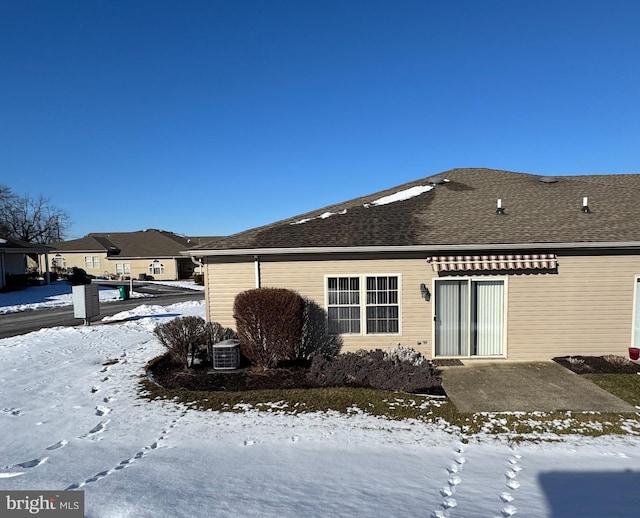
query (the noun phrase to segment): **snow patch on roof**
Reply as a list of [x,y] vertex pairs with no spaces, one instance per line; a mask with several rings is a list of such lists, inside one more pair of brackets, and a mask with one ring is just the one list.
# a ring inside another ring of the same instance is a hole
[[290,225],[297,225],[306,223],[313,220],[314,219],[326,219],[330,217],[331,216],[338,214],[338,215],[342,215],[347,213],[347,209],[345,209],[341,211],[336,213],[337,212],[326,212],[320,215],[313,218],[304,218],[294,222],[290,223]]
[[427,186],[415,186],[395,193],[375,200],[370,203],[364,204],[365,207],[384,205],[399,201],[403,201],[418,196],[423,193],[432,190],[434,186],[431,185]]

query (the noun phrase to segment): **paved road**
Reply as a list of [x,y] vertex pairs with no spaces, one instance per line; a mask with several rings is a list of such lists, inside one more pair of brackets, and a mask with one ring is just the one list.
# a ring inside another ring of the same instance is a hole
[[[59,326],[72,326],[83,325],[83,320],[74,318],[73,306],[65,306],[57,308],[53,308],[0,315],[0,338],[4,338],[36,331],[43,328]],[[136,283],[135,290],[140,292],[153,293],[154,298],[137,298],[124,301],[102,302],[100,306],[100,315],[97,319],[124,311],[132,309],[142,304],[169,305],[174,303],[192,300],[204,300],[204,292],[200,291],[173,288],[169,289],[159,288],[154,285],[141,287]]]

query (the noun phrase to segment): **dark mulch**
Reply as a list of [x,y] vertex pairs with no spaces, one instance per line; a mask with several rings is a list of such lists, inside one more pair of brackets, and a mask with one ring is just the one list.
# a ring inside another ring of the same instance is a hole
[[[168,354],[151,363],[148,369],[156,383],[167,389],[183,389],[193,391],[214,391],[237,392],[255,390],[302,389],[319,388],[308,376],[308,365],[294,365],[266,370],[259,368],[248,367],[232,371],[218,370],[214,371],[209,368],[197,368],[185,370],[182,366],[172,361]],[[420,393],[427,393],[435,395],[445,395],[444,389],[440,386],[431,388]]]
[[566,368],[578,374],[634,374],[640,372],[640,365],[630,361],[625,362],[619,361],[612,361],[605,356],[567,356],[553,358],[554,361]]

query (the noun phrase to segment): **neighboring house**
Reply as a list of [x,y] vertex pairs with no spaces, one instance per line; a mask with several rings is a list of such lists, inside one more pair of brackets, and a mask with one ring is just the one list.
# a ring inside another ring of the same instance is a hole
[[[0,290],[7,289],[20,286],[26,283],[26,276],[28,268],[28,261],[30,260],[35,264],[39,263],[38,258],[42,253],[46,257],[53,248],[43,245],[38,245],[8,238],[0,238]],[[45,268],[45,278],[48,278],[49,270]],[[49,262],[45,260],[45,264]]]
[[232,307],[236,293],[256,287],[286,287],[314,300],[326,310],[330,331],[342,334],[346,350],[408,345],[433,358],[506,358],[514,360],[548,359],[559,355],[627,354],[627,347],[640,344],[640,174],[549,177],[486,169],[457,169],[227,237],[186,252],[205,261],[207,318],[234,327]]
[[57,243],[51,257],[51,267],[62,270],[74,267],[82,268],[90,275],[120,278],[120,279],[131,278],[138,279],[142,276],[149,276],[157,280],[173,280],[189,278],[199,269],[190,258],[179,253],[202,242],[218,239],[213,237],[188,237],[161,230],[149,229],[131,232],[90,233],[83,238]]

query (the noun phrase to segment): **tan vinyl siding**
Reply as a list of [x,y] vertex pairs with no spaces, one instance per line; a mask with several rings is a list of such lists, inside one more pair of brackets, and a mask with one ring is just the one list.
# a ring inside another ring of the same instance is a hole
[[[505,303],[507,309],[505,355],[508,360],[542,360],[565,355],[591,355],[614,354],[626,356],[631,341],[635,276],[640,274],[640,255],[558,255],[558,271],[551,273],[510,274],[505,276]],[[325,276],[399,275],[401,332],[396,335],[343,335],[344,351],[361,349],[384,348],[400,344],[416,348],[428,357],[432,357],[433,279],[438,277],[424,258],[381,259],[363,254],[364,259],[337,259],[331,255],[317,256],[317,260],[295,258],[269,257],[259,261],[262,287],[286,287],[314,300],[325,309]],[[235,329],[232,313],[233,300],[238,292],[255,287],[255,271],[253,258],[208,258],[206,266],[208,318]],[[419,288],[423,282],[432,292],[432,299],[428,302],[422,299]],[[474,278],[491,278],[491,276],[473,275]]]
[[508,358],[513,360],[546,359],[556,356],[617,354],[626,356],[631,337],[634,279],[636,274],[640,273],[640,257],[631,255],[571,256],[558,256],[558,274],[510,275],[508,299]]
[[[136,280],[142,272],[143,273],[150,276],[149,267],[155,258],[146,258],[136,259],[121,258],[114,256],[107,257],[106,253],[102,252],[70,253],[60,252],[53,252],[49,254],[49,262],[51,267],[51,262],[57,254],[66,260],[66,268],[76,267],[84,269],[88,274],[97,276],[116,275],[116,264],[121,263],[126,263],[130,264],[130,277]],[[177,265],[175,258],[157,258],[164,266],[164,274],[153,274],[154,280],[174,280],[178,279]],[[85,256],[92,257],[94,256],[99,257],[99,268],[89,268],[85,266]]]
[[251,259],[246,261],[225,263],[218,264],[206,263],[205,286],[205,294],[208,320],[219,323],[223,326],[235,329],[235,321],[233,317],[233,305],[236,294],[255,287],[254,263]]
[[[430,284],[431,268],[424,259],[395,259],[391,260],[299,260],[278,262],[271,260],[261,260],[260,265],[261,287],[284,287],[295,290],[305,297],[309,297],[325,309],[325,275],[398,275],[400,282],[400,317],[401,334],[377,335],[343,335],[344,351],[375,348],[386,348],[400,344],[414,347],[425,354],[430,354],[431,330],[430,324],[431,310],[430,303],[421,298],[420,283]],[[240,290],[255,288],[254,264],[252,260],[245,263],[207,264],[209,318],[227,326],[235,327],[231,314],[233,299]]]

